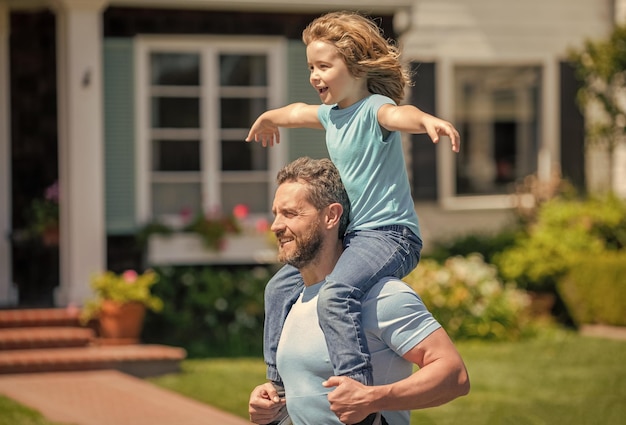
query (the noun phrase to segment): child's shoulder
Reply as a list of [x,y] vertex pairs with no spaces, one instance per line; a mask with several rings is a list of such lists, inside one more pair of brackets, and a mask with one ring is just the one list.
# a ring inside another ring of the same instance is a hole
[[396,105],[396,103],[390,98],[384,95],[380,94],[372,94],[367,98],[367,102],[371,104],[377,105],[390,104]]

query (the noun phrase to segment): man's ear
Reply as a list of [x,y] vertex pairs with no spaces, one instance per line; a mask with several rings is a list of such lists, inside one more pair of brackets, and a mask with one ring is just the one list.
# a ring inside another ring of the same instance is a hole
[[327,208],[326,221],[326,225],[329,229],[333,227],[339,226],[340,220],[343,213],[343,206],[339,203],[331,203]]

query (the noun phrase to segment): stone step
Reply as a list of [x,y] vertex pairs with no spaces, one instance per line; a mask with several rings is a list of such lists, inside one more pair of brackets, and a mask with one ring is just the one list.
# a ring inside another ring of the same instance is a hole
[[52,348],[84,347],[92,343],[95,337],[94,331],[88,328],[74,327],[50,327],[0,328],[0,350],[14,350],[29,349]]
[[18,309],[0,310],[0,328],[36,327],[53,326],[80,326],[79,318],[80,310],[77,308],[44,308],[40,309]]
[[0,351],[0,374],[96,370],[113,369],[139,377],[154,376],[169,373],[175,373],[180,371],[180,363],[186,356],[185,350],[181,348],[158,345],[132,344],[134,345],[94,345],[83,347],[13,350]]

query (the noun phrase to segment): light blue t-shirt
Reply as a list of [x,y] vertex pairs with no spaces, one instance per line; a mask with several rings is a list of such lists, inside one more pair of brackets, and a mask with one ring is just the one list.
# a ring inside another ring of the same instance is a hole
[[[305,287],[300,297],[289,313],[283,328],[277,352],[277,367],[285,385],[287,409],[294,425],[331,424],[342,425],[331,409],[326,395],[333,389],[323,387],[321,383],[334,374],[325,339],[318,323],[317,306],[318,293],[322,283]],[[402,356],[441,326],[426,308],[417,294],[402,281],[394,278],[385,278],[380,281],[364,296],[362,318],[372,359],[374,384],[379,385],[395,382],[408,377],[412,372],[413,364],[405,360]],[[410,411],[390,411],[382,413],[389,423],[395,425],[408,425],[410,421]]]
[[389,97],[374,94],[342,110],[336,105],[319,105],[318,117],[326,131],[326,143],[330,158],[338,169],[351,203],[351,216],[348,230],[369,229],[390,225],[403,225],[411,229],[417,236],[421,237],[417,215],[415,211],[403,154],[400,131],[391,132],[385,140],[377,118],[377,112],[383,104],[395,104]]

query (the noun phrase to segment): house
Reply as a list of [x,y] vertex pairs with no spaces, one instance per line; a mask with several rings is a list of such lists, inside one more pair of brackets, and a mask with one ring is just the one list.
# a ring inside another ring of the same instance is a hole
[[[0,231],[8,237],[0,239],[0,306],[42,301],[38,299],[24,300],[25,284],[15,291],[19,273],[45,270],[44,278],[60,276],[45,288],[31,288],[31,293],[48,292],[44,302],[62,306],[81,303],[89,294],[89,276],[113,263],[137,264],[132,247],[137,230],[156,217],[174,226],[181,226],[181,210],[210,212],[217,208],[227,211],[244,202],[253,220],[268,218],[276,171],[287,161],[302,155],[326,156],[322,133],[308,130],[286,130],[281,144],[269,150],[243,142],[251,122],[261,111],[294,101],[319,102],[308,82],[304,47],[299,38],[304,25],[331,8],[357,10],[378,18],[385,34],[398,40],[417,77],[409,102],[452,121],[462,133],[462,152],[455,156],[445,144],[433,145],[426,136],[406,136],[407,162],[426,243],[438,237],[505,226],[510,218],[512,184],[533,172],[546,179],[557,168],[576,185],[585,187],[584,123],[574,101],[577,84],[566,60],[568,48],[579,46],[585,38],[605,37],[624,10],[624,0],[530,0],[523,2],[496,0],[279,1],[255,0],[0,0]],[[27,225],[23,213],[30,201],[58,178],[61,196],[59,248],[40,257],[20,239],[18,230]],[[154,263],[240,263],[257,261],[259,235],[226,253],[199,252],[197,242],[175,237],[165,240],[154,239],[143,262]]]

